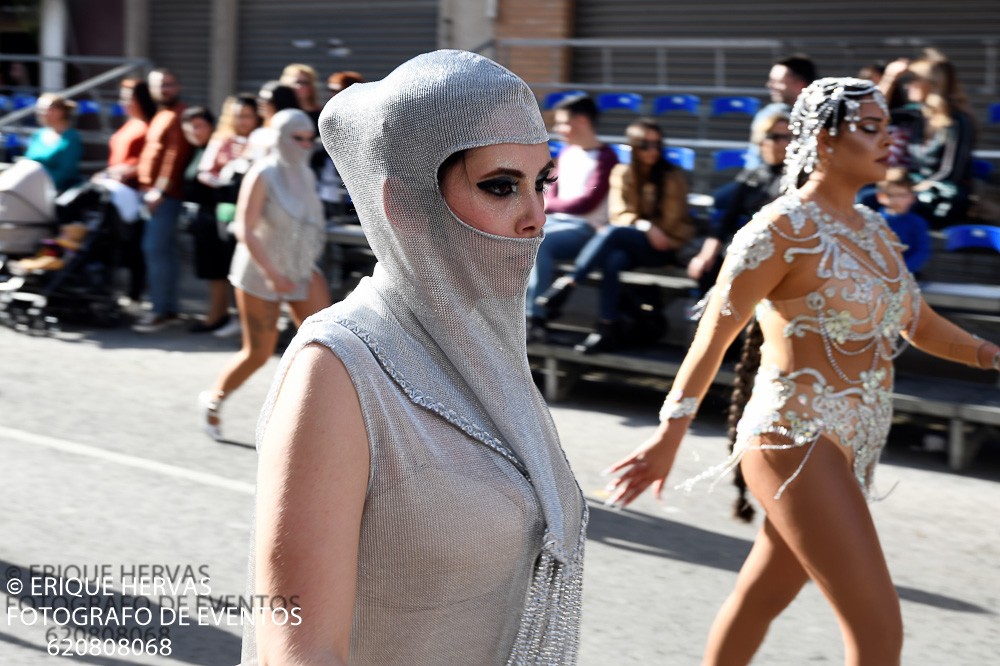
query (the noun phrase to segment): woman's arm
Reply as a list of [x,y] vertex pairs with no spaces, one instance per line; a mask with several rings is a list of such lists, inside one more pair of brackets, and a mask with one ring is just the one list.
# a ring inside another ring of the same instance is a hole
[[937,313],[921,297],[920,302],[917,327],[908,338],[913,345],[924,352],[955,362],[982,369],[998,369],[997,362],[1000,358],[1000,346],[983,340],[969,333]]
[[693,341],[678,371],[660,414],[661,422],[655,433],[630,454],[609,468],[609,472],[624,471],[622,475],[613,481],[608,503],[627,505],[652,484],[657,498],[661,496],[663,485],[673,463],[678,448],[700,402],[718,371],[726,350],[749,321],[756,304],[774,291],[791,275],[792,265],[783,258],[788,242],[772,233],[772,225],[780,225],[786,235],[791,235],[787,217],[771,222],[758,217],[741,230],[730,247],[717,284],[710,295]]
[[945,131],[945,142],[940,161],[935,167],[935,171],[914,187],[916,191],[927,189],[932,182],[959,182],[967,171],[972,158],[972,154],[975,138],[975,132],[971,121],[964,113],[958,112],[954,116],[952,125],[939,131]]
[[679,169],[671,169],[665,176],[662,190],[663,194],[659,202],[659,218],[655,226],[647,231],[647,239],[655,250],[664,251],[681,247],[693,236],[695,230],[689,214],[687,201],[688,187],[686,179]]
[[257,489],[255,594],[263,595],[265,606],[273,598],[293,599],[302,621],[297,624],[264,621],[257,624],[257,646],[260,666],[306,666],[348,663],[353,615],[362,514],[366,496],[370,462],[367,434],[357,393],[343,362],[326,348],[308,344],[292,361],[261,439]]
[[628,189],[625,181],[629,166],[624,164],[619,164],[614,166],[609,177],[608,207],[610,224],[621,226],[631,226],[639,219],[638,206],[637,202],[630,202]]
[[238,197],[234,225],[234,232],[237,240],[246,246],[252,259],[271,282],[273,289],[279,293],[284,293],[294,290],[296,284],[279,272],[270,259],[267,252],[255,230],[260,222],[267,196],[267,185],[259,169],[253,169],[247,176],[241,185]]

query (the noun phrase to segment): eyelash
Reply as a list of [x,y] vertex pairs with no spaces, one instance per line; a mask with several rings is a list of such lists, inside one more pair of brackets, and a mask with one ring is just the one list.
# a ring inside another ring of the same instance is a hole
[[[516,180],[508,178],[499,178],[482,182],[477,185],[481,190],[496,197],[505,197],[518,193],[518,185]],[[556,182],[556,177],[546,177],[536,181],[536,192],[545,192],[549,186]]]

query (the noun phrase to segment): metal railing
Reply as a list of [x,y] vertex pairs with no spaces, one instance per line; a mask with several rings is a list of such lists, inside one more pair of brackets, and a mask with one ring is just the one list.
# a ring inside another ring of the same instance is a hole
[[[79,65],[109,65],[113,68],[60,91],[52,91],[65,98],[73,98],[92,91],[100,86],[123,78],[133,72],[147,69],[151,63],[146,59],[132,58],[77,56],[64,56],[66,57],[14,55],[0,55],[0,61],[39,62],[60,62]],[[19,122],[34,112],[33,106],[12,111],[0,117],[0,129]]]

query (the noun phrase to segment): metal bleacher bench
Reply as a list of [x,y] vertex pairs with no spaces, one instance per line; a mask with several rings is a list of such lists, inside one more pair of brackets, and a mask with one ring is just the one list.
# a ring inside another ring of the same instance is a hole
[[[964,381],[946,381],[936,377],[904,374],[897,377],[893,398],[896,413],[947,421],[949,467],[958,472],[966,467],[991,430],[983,427],[971,433],[967,432],[972,424],[991,427],[1000,426],[1000,390],[994,385]],[[575,382],[586,373],[600,371],[669,379],[675,377],[686,350],[679,344],[660,344],[613,353],[587,355],[574,351],[570,336],[562,339],[557,333],[548,344],[528,344],[528,355],[543,377],[543,391],[547,400],[556,401],[564,398]],[[921,284],[926,301],[937,309],[978,314],[993,319],[1000,314],[1000,285],[956,283],[930,281]],[[666,293],[688,298],[697,285],[679,267],[628,270],[621,274],[622,282],[629,284],[658,286]],[[368,247],[360,226],[339,219],[328,225],[328,241],[332,244],[350,247]],[[734,375],[731,366],[724,366],[713,381],[716,386],[732,385]],[[588,278],[594,280],[600,277],[596,272]],[[1000,334],[1000,318],[996,318],[998,323],[996,330]]]

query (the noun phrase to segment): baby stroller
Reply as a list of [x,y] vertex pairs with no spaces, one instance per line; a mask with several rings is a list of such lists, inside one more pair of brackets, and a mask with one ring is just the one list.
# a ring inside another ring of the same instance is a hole
[[45,226],[47,237],[36,240],[32,248],[28,249],[28,234],[22,233],[2,247],[6,250],[0,257],[0,323],[24,332],[47,333],[59,331],[61,321],[112,327],[123,320],[114,278],[120,259],[120,246],[116,211],[105,188],[88,183],[65,192],[51,203],[55,213]]

